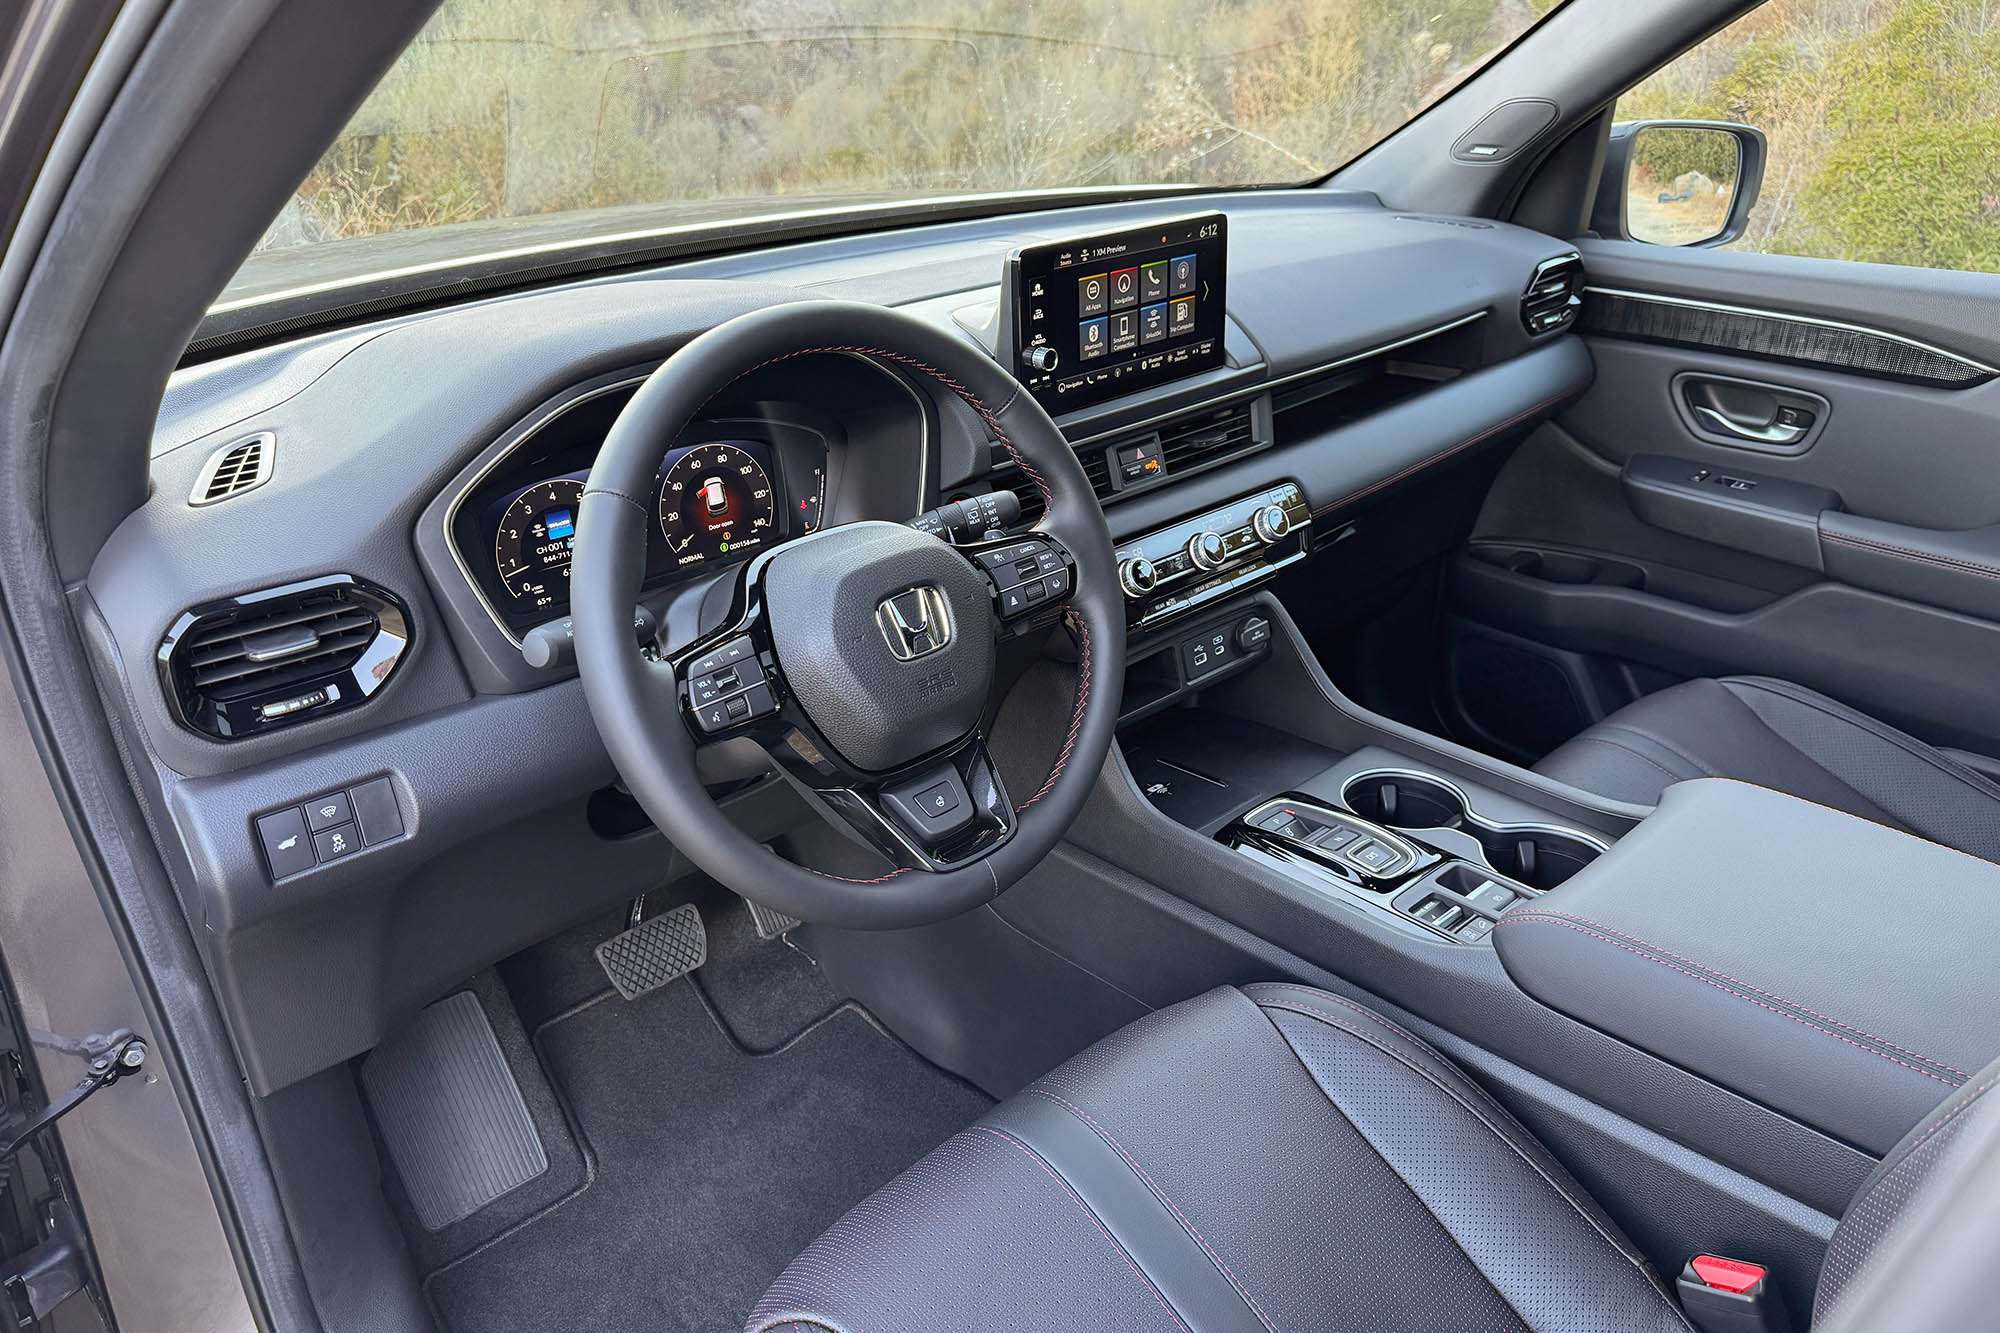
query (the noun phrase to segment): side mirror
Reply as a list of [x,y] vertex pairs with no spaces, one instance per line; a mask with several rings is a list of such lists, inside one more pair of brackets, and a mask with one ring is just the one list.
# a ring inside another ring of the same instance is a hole
[[1748,126],[1717,122],[1660,120],[1616,123],[1612,127],[1591,220],[1592,229],[1602,236],[1670,246],[1709,247],[1724,245],[1741,235],[1760,188],[1766,157],[1766,140],[1761,131]]

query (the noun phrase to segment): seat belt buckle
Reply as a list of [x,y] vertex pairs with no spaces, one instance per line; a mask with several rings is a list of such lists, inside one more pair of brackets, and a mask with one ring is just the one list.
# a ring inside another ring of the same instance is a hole
[[1701,1333],[1789,1333],[1790,1327],[1778,1292],[1762,1265],[1702,1253],[1691,1258],[1676,1282],[1683,1311]]

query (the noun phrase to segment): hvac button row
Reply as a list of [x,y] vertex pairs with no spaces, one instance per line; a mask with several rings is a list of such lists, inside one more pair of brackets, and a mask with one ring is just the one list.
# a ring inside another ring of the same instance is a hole
[[273,879],[280,880],[401,836],[404,830],[399,806],[390,778],[383,777],[366,781],[348,790],[327,792],[292,807],[256,817],[256,832]]

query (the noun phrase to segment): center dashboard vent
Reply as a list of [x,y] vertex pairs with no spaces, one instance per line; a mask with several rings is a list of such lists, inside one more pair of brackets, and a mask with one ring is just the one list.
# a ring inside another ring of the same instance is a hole
[[1580,293],[1584,283],[1584,273],[1580,255],[1572,252],[1543,261],[1536,269],[1521,298],[1520,314],[1523,326],[1531,335],[1538,336],[1567,329],[1576,319],[1581,306]]
[[[1254,401],[1245,401],[1175,419],[1158,427],[1079,447],[1077,457],[1098,498],[1106,501],[1233,458],[1269,443],[1269,432],[1258,428],[1260,413]],[[1022,503],[1022,522],[1032,522],[1045,508],[1038,486],[1020,470],[998,440],[990,443],[991,472],[999,484],[1015,491]]]
[[334,575],[194,607],[178,618],[157,653],[162,683],[185,727],[221,739],[238,739],[359,705],[381,689],[399,666],[410,642],[409,617],[394,596],[348,575]]

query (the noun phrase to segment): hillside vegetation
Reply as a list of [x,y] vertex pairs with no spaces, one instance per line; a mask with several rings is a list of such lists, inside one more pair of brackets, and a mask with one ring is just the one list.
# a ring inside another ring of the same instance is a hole
[[[1436,100],[1555,5],[1556,0],[448,0],[303,185],[264,243],[279,246],[425,226],[617,205],[840,195],[898,195],[1159,182],[1229,185],[1310,179],[1336,167]],[[1759,203],[1738,249],[2000,271],[2000,0],[1773,0],[1620,99],[1618,118],[1680,117],[1748,122],[1766,132],[1772,149]]]
[[445,223],[615,205],[779,196],[912,194],[1164,182],[1228,185],[1309,179],[1325,173],[1415,115],[1554,5],[1545,0],[448,0],[313,173],[267,243],[286,244]]
[[2000,271],[2000,0],[1774,0],[1619,99],[1619,119],[1667,117],[1728,120],[1754,125],[1769,138],[1770,158],[1748,232],[1734,247],[1789,254],[1947,268]]

